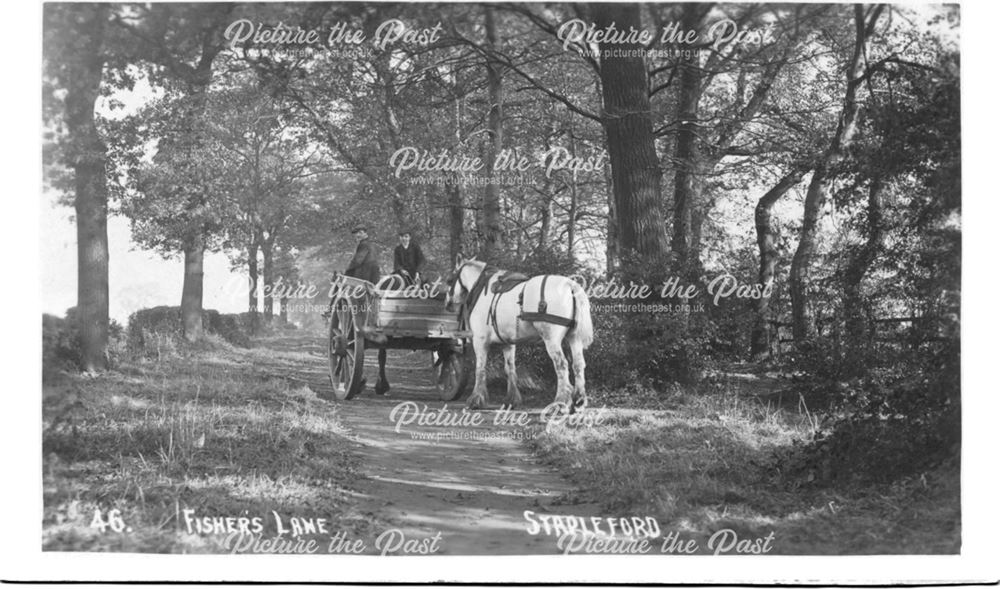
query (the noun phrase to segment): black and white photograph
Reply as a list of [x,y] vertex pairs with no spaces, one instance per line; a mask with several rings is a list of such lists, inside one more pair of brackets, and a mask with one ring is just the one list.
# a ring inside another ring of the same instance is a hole
[[[700,563],[688,582],[711,580],[729,565],[771,567],[727,582],[779,578],[781,556],[910,557],[921,565],[972,554],[966,527],[980,521],[963,498],[971,474],[962,402],[997,391],[963,374],[963,276],[996,270],[995,259],[963,267],[963,198],[993,200],[996,188],[963,186],[964,107],[963,24],[967,7],[956,4],[738,3],[49,2],[38,5],[40,74],[18,91],[41,87],[40,152],[26,144],[40,171],[21,198],[40,219],[38,270],[41,330],[20,343],[41,365],[25,381],[28,412],[17,420],[41,424],[39,434],[19,437],[39,507],[35,527],[16,541],[48,559],[141,558],[169,581],[199,555],[226,559],[231,581],[285,580],[271,563],[315,568],[310,580],[600,582],[672,582],[683,566]],[[485,579],[452,571],[453,556],[474,556],[497,573]],[[842,569],[843,578],[909,580],[923,569],[897,565],[874,578]],[[508,557],[541,556],[536,575]],[[952,581],[990,581],[980,573],[949,573]],[[134,579],[112,569],[86,578]],[[426,563],[430,573],[400,573],[411,563]]]

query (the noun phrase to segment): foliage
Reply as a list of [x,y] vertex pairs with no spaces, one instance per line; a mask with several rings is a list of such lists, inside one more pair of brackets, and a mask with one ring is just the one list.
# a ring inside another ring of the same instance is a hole
[[570,258],[565,251],[549,246],[536,249],[525,257],[520,257],[509,252],[500,252],[494,263],[498,268],[517,271],[532,276],[550,274],[556,274],[566,276],[574,276],[580,269],[574,260]]
[[[858,366],[853,355],[849,358],[846,352],[847,343],[838,338],[824,338],[818,337],[796,343],[794,349],[783,358],[784,362],[798,370],[802,371],[823,382],[842,382],[854,376],[859,368],[866,369],[867,366]],[[863,346],[864,342],[854,342],[853,346]]]
[[[888,66],[881,79],[888,91],[871,99],[863,126],[863,139],[853,149],[850,162],[840,173],[845,183],[835,199],[848,220],[835,245],[835,268],[817,299],[834,308],[823,336],[798,343],[786,361],[816,380],[810,387],[834,407],[815,439],[782,459],[785,467],[812,481],[825,482],[840,479],[887,482],[920,473],[935,465],[958,457],[960,424],[960,335],[961,234],[959,221],[961,205],[958,63],[955,55],[941,51],[927,67]],[[838,288],[863,255],[870,255],[860,288],[862,331],[846,321],[848,297],[838,298]],[[883,198],[859,204],[874,182],[883,187]]]
[[[205,96],[164,97],[148,104],[138,113],[110,126],[116,138],[112,145],[113,158],[124,173],[124,181],[113,185],[119,201],[119,211],[132,222],[132,240],[165,256],[177,255],[192,237],[207,235],[209,250],[221,247],[220,233],[230,215],[227,205],[239,183],[239,171],[225,154],[223,145],[214,137],[203,114]],[[147,153],[150,145],[157,147],[151,159]]]
[[[127,349],[131,355],[138,357],[160,357],[165,352],[173,352],[181,348],[183,339],[183,325],[180,307],[160,306],[137,311],[130,316],[126,332]],[[214,310],[203,310],[203,322],[207,333],[216,335],[233,345],[247,347],[251,344],[243,318],[237,315],[222,314]]]
[[[353,452],[337,406],[320,400],[310,388],[259,372],[258,368],[275,354],[220,347],[211,352],[153,363],[125,360],[119,370],[88,378],[70,375],[65,380],[44,389],[41,408],[44,499],[42,543],[44,550],[199,553],[225,552],[219,541],[226,537],[188,532],[178,509],[196,509],[199,515],[225,518],[236,514],[265,515],[272,510],[295,517],[314,517],[320,511],[336,528],[352,535],[368,535],[376,524],[382,529],[389,525],[370,514],[359,514],[353,489],[362,475],[360,458]],[[105,519],[116,508],[130,528],[129,533],[108,533],[91,527],[96,511]],[[269,518],[265,534],[276,535],[273,519]],[[321,543],[325,538],[317,534],[309,538]]]
[[[775,463],[797,483],[829,484],[836,481],[887,483],[920,474],[945,462],[959,458],[961,437],[959,339],[951,338],[939,343],[922,346],[902,357],[897,357],[890,367],[873,369],[866,376],[845,381],[823,380],[810,385],[833,404],[832,410],[810,441],[777,455]],[[840,375],[836,369],[825,373],[832,377]],[[816,346],[816,358],[822,354]]]
[[[833,487],[796,484],[802,477],[774,469],[770,455],[810,436],[811,424],[795,412],[763,403],[741,385],[706,383],[695,388],[686,387],[676,396],[651,399],[640,409],[613,404],[594,398],[588,411],[601,411],[596,424],[549,427],[532,440],[536,450],[548,462],[567,472],[579,489],[564,499],[567,504],[598,502],[607,512],[651,514],[665,530],[683,529],[682,536],[698,539],[699,554],[705,554],[706,538],[723,528],[735,530],[743,537],[764,537],[773,531],[772,554],[816,554],[957,553],[961,540],[959,479],[957,470],[950,465],[926,470],[887,486],[838,485]],[[630,391],[633,400],[640,391]]]
[[683,318],[665,313],[632,313],[592,312],[595,333],[594,342],[587,352],[587,368],[588,382],[598,386],[610,388],[624,388],[635,382],[648,383],[654,388],[663,389],[671,382],[692,383],[701,379],[708,364],[709,339],[705,330],[687,330]]
[[[48,377],[62,370],[80,370],[82,355],[82,345],[77,324],[79,316],[75,307],[67,310],[66,316],[62,318],[48,314],[42,314],[42,357],[43,377]],[[125,350],[124,329],[118,322],[111,320],[109,326],[109,341],[106,351],[108,366],[112,368],[119,364]]]

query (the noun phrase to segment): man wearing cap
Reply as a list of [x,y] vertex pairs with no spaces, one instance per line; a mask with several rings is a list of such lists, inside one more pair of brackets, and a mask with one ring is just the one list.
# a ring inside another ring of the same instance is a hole
[[404,229],[399,232],[399,239],[400,243],[394,248],[394,266],[393,273],[402,277],[406,284],[419,284],[420,280],[420,271],[426,260],[420,248],[417,244],[411,242],[411,235],[409,231]]
[[372,283],[377,283],[380,277],[380,273],[377,250],[374,244],[369,241],[366,226],[359,225],[353,229],[352,234],[358,239],[358,243],[356,251],[348,267],[345,272],[346,275],[368,281]]

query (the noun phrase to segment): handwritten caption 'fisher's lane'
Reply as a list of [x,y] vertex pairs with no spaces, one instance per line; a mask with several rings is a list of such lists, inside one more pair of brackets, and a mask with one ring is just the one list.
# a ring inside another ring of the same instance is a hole
[[364,539],[351,537],[347,532],[333,529],[330,518],[283,515],[274,511],[262,516],[246,514],[235,516],[199,515],[195,509],[185,508],[181,513],[186,534],[211,537],[225,551],[232,554],[333,554],[356,555],[364,554],[393,555],[428,555],[440,553],[442,546],[442,535],[440,531],[428,536],[414,537],[397,528],[391,528],[383,531],[370,543]]
[[556,538],[556,544],[561,554],[662,554],[693,555],[700,554],[723,555],[727,554],[762,555],[772,552],[775,535],[773,531],[764,536],[742,536],[734,530],[728,528],[717,530],[705,539],[685,537],[678,531],[663,532],[656,518],[635,516],[625,517],[585,517],[569,515],[541,514],[527,509],[523,514],[526,532],[531,536],[544,535]]

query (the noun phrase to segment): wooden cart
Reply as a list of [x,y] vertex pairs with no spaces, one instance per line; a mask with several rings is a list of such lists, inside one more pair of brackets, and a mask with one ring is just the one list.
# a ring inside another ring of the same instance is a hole
[[[330,307],[328,342],[329,368],[334,397],[338,400],[352,399],[364,389],[364,354],[369,348],[382,349],[430,350],[436,352],[437,384],[440,400],[452,401],[464,393],[473,370],[471,364],[473,354],[469,340],[471,332],[463,328],[458,311],[446,311],[443,296],[435,298],[403,295],[400,291],[384,290],[364,280],[340,275]],[[380,393],[379,386],[389,387],[384,380],[384,354],[380,359],[380,380],[375,389]]]

